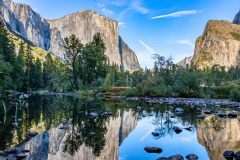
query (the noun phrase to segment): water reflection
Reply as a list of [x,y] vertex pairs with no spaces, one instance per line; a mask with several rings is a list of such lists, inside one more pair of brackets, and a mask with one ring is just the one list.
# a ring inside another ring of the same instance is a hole
[[[222,119],[215,116],[209,116],[202,121],[196,118],[200,111],[187,106],[181,106],[185,111],[180,114],[176,114],[175,109],[180,106],[172,106],[164,104],[160,105],[152,105],[140,103],[131,103],[124,101],[102,100],[93,98],[83,99],[77,99],[73,97],[58,97],[32,96],[27,100],[25,105],[20,105],[16,107],[16,103],[8,104],[6,111],[2,110],[0,112],[0,150],[5,150],[17,146],[19,151],[23,150],[28,151],[26,159],[43,160],[66,160],[116,160],[120,159],[125,160],[131,159],[146,160],[155,159],[161,156],[170,156],[174,154],[181,154],[185,156],[190,153],[194,153],[198,155],[200,160],[206,160],[210,159],[217,160],[223,160],[222,153],[226,150],[240,151],[240,128],[238,119]],[[150,154],[144,151],[144,146],[152,146],[161,147],[164,151],[160,154]],[[29,138],[28,133],[34,131],[40,133],[33,138]],[[183,130],[178,134],[174,131],[173,127],[178,127]],[[16,157],[17,153],[8,155],[8,158]],[[154,137],[151,132],[156,132],[160,134]]]
[[213,160],[224,160],[224,158],[222,155],[224,151],[228,150],[239,151],[240,149],[240,123],[238,119],[222,119],[215,116],[210,116],[206,118],[205,119],[205,120],[197,124],[197,133],[199,141],[206,148],[209,155]]

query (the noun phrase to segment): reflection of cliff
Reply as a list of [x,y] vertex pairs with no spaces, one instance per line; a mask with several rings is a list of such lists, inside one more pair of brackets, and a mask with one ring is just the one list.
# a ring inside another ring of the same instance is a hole
[[[38,157],[38,160],[69,160],[118,160],[119,145],[128,135],[135,127],[137,124],[137,119],[131,111],[128,112],[124,111],[119,111],[115,117],[111,117],[106,123],[107,131],[105,135],[105,144],[99,156],[97,157],[94,156],[92,148],[83,143],[75,153],[71,156],[68,152],[64,152],[63,149],[64,144],[70,134],[72,134],[71,129],[66,131],[66,130],[56,128],[52,128],[48,131],[33,138],[28,142],[22,146],[22,148],[30,150],[30,153],[27,159],[33,159]],[[77,145],[79,144],[74,144]]]
[[228,150],[239,151],[240,149],[240,129],[239,120],[237,119],[221,119],[217,117],[213,116],[209,116],[211,117],[207,117],[202,123],[197,124],[197,134],[199,142],[207,149],[209,156],[211,159],[216,160],[224,160],[224,158],[222,155],[224,151]]
[[[52,142],[50,137],[50,145],[49,155],[48,159],[51,160],[63,159],[70,160],[94,160],[92,159],[101,160],[107,160],[105,159],[114,160],[118,160],[119,139],[122,138],[126,138],[129,133],[134,129],[137,123],[137,121],[136,117],[132,116],[132,112],[128,112],[122,111],[124,112],[119,112],[119,114],[115,117],[110,118],[110,120],[106,123],[107,127],[107,131],[105,135],[105,145],[103,148],[99,157],[95,158],[93,154],[93,150],[89,147],[84,144],[82,145],[74,155],[70,155],[67,153],[63,152],[63,143],[59,143],[59,146],[60,147],[55,146],[54,148],[50,146],[58,144],[56,140],[56,138],[52,138]],[[52,135],[49,136],[51,137],[55,137],[59,133],[55,133]],[[69,133],[68,134],[67,132],[62,141],[64,143],[65,139]],[[53,149],[55,148],[56,150]]]

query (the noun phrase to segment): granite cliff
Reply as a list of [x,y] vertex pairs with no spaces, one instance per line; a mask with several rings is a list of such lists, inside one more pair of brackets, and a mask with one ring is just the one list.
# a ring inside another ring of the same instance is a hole
[[226,21],[216,21],[211,20],[207,24],[204,32],[203,35],[198,38],[196,42],[194,55],[192,60],[192,64],[196,66],[200,69],[203,69],[207,67],[211,68],[213,65],[223,66],[226,68],[235,67],[239,65],[240,63],[240,25],[234,24],[230,22]]
[[68,36],[74,34],[85,44],[92,40],[93,35],[98,32],[102,35],[104,42],[106,46],[106,51],[105,53],[108,57],[110,62],[117,65],[123,69],[132,72],[140,69],[140,64],[139,66],[138,60],[135,54],[128,46],[120,37],[118,27],[118,22],[106,17],[99,14],[94,11],[88,10],[84,10],[76,13],[70,14],[58,19],[52,20],[47,20],[33,10],[31,8],[29,5],[15,3],[10,0],[0,0],[0,6],[1,10],[0,14],[4,19],[8,26],[14,31],[20,34],[25,38],[32,42],[37,46],[42,48],[50,52],[54,55],[58,57],[63,57],[64,50],[63,45],[63,39]]

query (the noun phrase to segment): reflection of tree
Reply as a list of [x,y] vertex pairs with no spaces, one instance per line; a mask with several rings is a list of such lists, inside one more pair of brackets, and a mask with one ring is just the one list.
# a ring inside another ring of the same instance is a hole
[[[84,144],[89,147],[93,148],[93,153],[95,156],[99,156],[105,144],[105,140],[104,136],[107,130],[106,125],[106,117],[97,116],[95,119],[88,115],[92,112],[93,112],[93,108],[98,109],[100,109],[104,107],[99,103],[97,103],[93,101],[87,101],[80,103],[80,108],[82,110],[78,110],[79,108],[77,108],[78,103],[78,99],[77,98],[71,110],[72,112],[72,127],[69,134],[66,139],[64,143],[63,150],[65,152],[67,152],[72,155],[77,151],[82,144]],[[96,134],[90,135],[91,132]]]

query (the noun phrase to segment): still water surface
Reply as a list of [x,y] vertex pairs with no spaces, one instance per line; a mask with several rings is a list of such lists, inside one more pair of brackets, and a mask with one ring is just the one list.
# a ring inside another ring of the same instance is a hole
[[[163,104],[158,104],[152,105],[138,102],[128,102],[124,100],[97,99],[95,98],[84,98],[78,99],[73,97],[49,96],[32,96],[20,105],[6,103],[7,107],[6,111],[0,109],[0,150],[6,150],[15,146],[20,150],[25,150],[30,151],[25,153],[26,159],[39,160],[66,160],[150,160],[154,160],[160,157],[168,157],[175,154],[180,154],[185,156],[192,153],[197,154],[200,160],[224,160],[222,153],[226,150],[240,151],[240,127],[238,119],[219,118],[213,115],[209,115],[204,119],[197,119],[196,117],[200,112],[187,106],[179,106]],[[151,153],[147,153],[144,149],[146,146],[163,148],[163,152],[159,154]],[[177,107],[183,108],[184,112],[178,115],[174,112]],[[174,132],[173,127],[177,127],[182,128],[182,132],[178,134]],[[29,132],[35,132],[39,133],[35,137],[29,138]],[[223,107],[217,109],[224,111],[232,110],[229,108]],[[151,132],[158,132],[159,136],[154,137]],[[2,156],[15,157],[16,153]],[[190,128],[188,130],[183,128]]]

